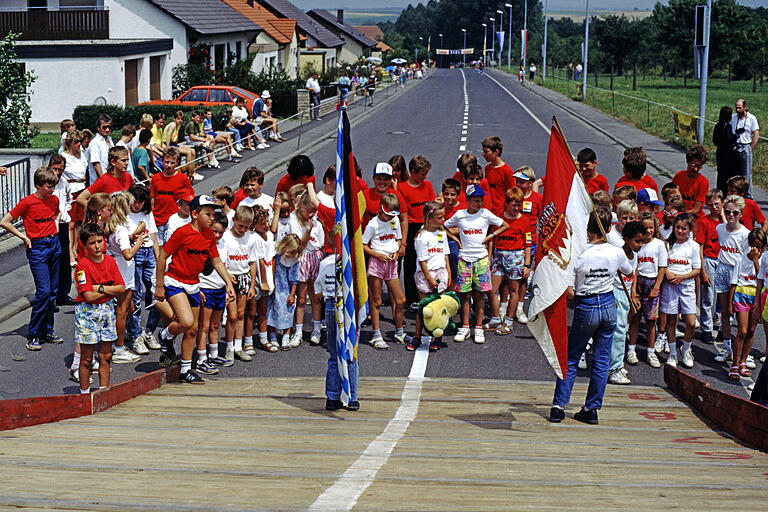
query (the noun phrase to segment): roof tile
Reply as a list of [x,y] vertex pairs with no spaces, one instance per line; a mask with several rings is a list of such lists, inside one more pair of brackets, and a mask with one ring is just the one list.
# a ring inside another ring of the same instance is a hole
[[[300,35],[313,37],[324,47],[329,48],[333,48],[344,45],[344,41],[313,19],[300,9],[287,0],[257,0],[257,2],[268,9],[279,17],[295,19],[301,33]],[[307,37],[301,37],[302,41]]]
[[315,19],[321,20],[325,23],[334,27],[348,36],[352,38],[362,45],[368,47],[372,47],[376,46],[377,41],[374,40],[357,30],[352,26],[345,23],[339,23],[337,17],[324,9],[313,9],[307,13]]
[[261,29],[258,25],[219,0],[147,0],[152,4],[165,11],[185,25],[201,34],[217,34],[250,31],[255,31]]

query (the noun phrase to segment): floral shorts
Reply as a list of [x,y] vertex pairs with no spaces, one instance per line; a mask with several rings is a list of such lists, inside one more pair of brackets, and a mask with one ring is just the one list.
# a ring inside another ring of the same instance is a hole
[[466,262],[460,258],[458,262],[457,286],[459,293],[466,293],[471,292],[473,288],[479,291],[486,292],[491,291],[491,284],[490,273],[488,263],[488,256],[473,262]]
[[519,280],[523,278],[524,259],[524,250],[504,250],[494,249],[491,266],[491,276],[503,276],[512,280]]
[[111,342],[117,340],[116,323],[116,315],[115,311],[116,299],[111,299],[106,302],[101,304],[90,304],[82,302],[77,305],[75,309],[75,342],[81,344],[95,345],[101,342]]

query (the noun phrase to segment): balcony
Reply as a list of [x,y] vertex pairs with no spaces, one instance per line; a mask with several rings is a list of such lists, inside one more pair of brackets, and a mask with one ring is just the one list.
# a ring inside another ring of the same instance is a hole
[[74,10],[58,11],[32,10],[30,11],[0,11],[0,34],[6,34],[12,32],[20,34],[19,40],[68,40],[109,39],[109,10]]

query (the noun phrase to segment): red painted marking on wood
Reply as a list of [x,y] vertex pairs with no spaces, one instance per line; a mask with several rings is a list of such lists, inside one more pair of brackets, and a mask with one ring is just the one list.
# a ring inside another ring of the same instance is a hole
[[743,453],[724,451],[715,451],[711,452],[694,452],[698,455],[708,458],[712,459],[727,460],[748,460],[753,458],[753,456],[749,454]]
[[7,430],[78,417],[91,414],[91,399],[90,395],[75,394],[46,397],[33,397],[0,401],[0,430]]
[[688,443],[699,444],[713,444],[713,442],[711,441],[698,441],[698,439],[706,439],[706,438],[698,436],[694,436],[694,437],[683,438],[677,439],[672,440],[672,442]]
[[631,393],[627,395],[630,399],[637,400],[660,400],[661,398],[653,394],[649,393]]
[[664,412],[641,412],[639,414],[647,419],[652,420],[673,420],[677,419],[676,415],[672,413]]

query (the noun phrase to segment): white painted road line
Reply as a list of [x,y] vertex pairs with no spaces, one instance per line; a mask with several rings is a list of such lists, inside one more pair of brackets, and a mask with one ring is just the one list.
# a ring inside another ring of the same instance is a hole
[[531,118],[539,124],[547,133],[549,135],[551,131],[549,127],[545,124],[523,103],[508,89],[493,77],[487,74],[483,75],[485,76],[494,82],[503,90],[509,95],[529,114]]

